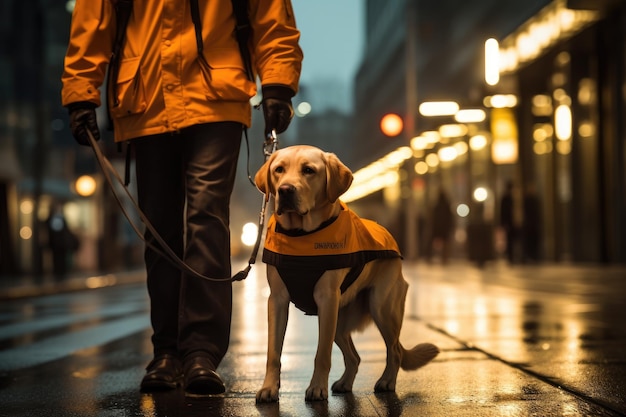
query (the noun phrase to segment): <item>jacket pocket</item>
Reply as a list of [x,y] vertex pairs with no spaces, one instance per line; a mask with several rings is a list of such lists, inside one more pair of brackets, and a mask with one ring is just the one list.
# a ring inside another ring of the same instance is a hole
[[243,101],[247,101],[256,94],[256,85],[248,79],[245,71],[240,53],[238,49],[224,48],[220,49],[212,49],[205,51],[205,57],[208,64],[208,68],[201,64],[202,71],[206,89],[206,96],[208,100]]
[[117,118],[145,112],[147,106],[143,82],[139,69],[140,61],[140,57],[136,57],[121,60],[119,70],[115,93],[119,104],[110,103],[111,109],[111,115]]

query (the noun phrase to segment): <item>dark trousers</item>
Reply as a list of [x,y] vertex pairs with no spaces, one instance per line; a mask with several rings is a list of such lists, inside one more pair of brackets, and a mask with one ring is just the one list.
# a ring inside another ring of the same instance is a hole
[[[227,278],[231,277],[229,218],[230,197],[233,189],[242,131],[241,123],[222,122],[193,126],[174,133],[161,134],[140,138],[134,141],[139,206],[156,230],[175,253],[197,272],[212,278]],[[166,353],[178,354],[184,359],[199,355],[208,356],[217,367],[227,350],[229,342],[232,305],[232,287],[230,282],[213,282],[185,274],[147,246],[144,257],[147,273],[147,285],[150,298],[151,320],[153,331],[152,341],[155,355]],[[150,232],[145,231],[145,240],[159,246]]]

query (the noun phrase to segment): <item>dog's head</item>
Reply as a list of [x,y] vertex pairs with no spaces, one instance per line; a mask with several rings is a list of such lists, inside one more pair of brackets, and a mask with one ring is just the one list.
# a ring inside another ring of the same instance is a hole
[[255,182],[260,191],[264,193],[268,199],[270,195],[275,196],[275,213],[283,227],[289,229],[302,229],[306,231],[313,230],[330,217],[338,213],[337,199],[349,188],[353,178],[351,171],[332,153],[325,152],[316,147],[304,145],[298,145],[281,149],[273,153],[255,175]]

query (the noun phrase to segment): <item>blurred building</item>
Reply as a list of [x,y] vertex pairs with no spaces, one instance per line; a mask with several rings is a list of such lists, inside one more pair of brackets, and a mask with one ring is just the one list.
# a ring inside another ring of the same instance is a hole
[[[61,77],[64,57],[69,35],[72,1],[39,0],[28,2],[11,0],[0,3],[0,31],[3,41],[0,47],[0,207],[0,275],[34,274],[38,275],[50,273],[52,266],[47,234],[44,222],[53,206],[60,204],[68,225],[81,241],[79,247],[70,260],[71,272],[108,270],[133,264],[141,259],[136,238],[128,230],[127,225],[106,188],[90,148],[77,146],[70,133],[67,112],[60,104]],[[99,119],[105,137],[102,144],[118,166],[123,155],[118,155],[104,123],[105,115],[100,112]],[[84,188],[84,184],[90,185],[90,189]]]
[[328,112],[333,112],[351,114],[353,102],[352,97],[352,85],[339,79],[323,78],[315,79],[309,82],[301,82],[299,91],[297,97],[297,101],[306,101],[314,104],[314,114],[318,114]]
[[[73,1],[36,0],[31,2],[11,0],[0,3],[0,31],[3,41],[0,47],[0,234],[0,277],[27,274],[39,275],[52,273],[52,259],[45,223],[52,207],[60,203],[68,225],[80,240],[80,246],[70,261],[71,272],[104,271],[141,264],[142,244],[119,209],[96,162],[91,149],[76,145],[70,133],[67,111],[61,107],[60,97],[63,60],[68,42]],[[310,86],[302,86],[302,93],[293,101],[295,105],[314,96],[316,109],[310,117],[294,120],[292,128],[280,137],[280,147],[309,141],[336,152],[338,144],[350,145],[345,133],[350,104],[349,92],[332,80],[321,80]],[[261,196],[248,179],[263,162],[263,117],[261,111],[253,111],[253,128],[248,131],[249,143],[242,147],[232,205],[231,218],[233,254],[247,256],[249,249],[241,247],[239,236],[244,224],[258,221]],[[125,152],[119,152],[106,125],[106,112],[100,107],[98,117],[103,138],[99,144],[123,176]],[[95,188],[85,195],[77,188],[77,180],[84,176],[95,181]],[[136,211],[131,207],[126,207],[131,215]],[[134,218],[135,223],[141,228],[140,219]],[[332,107],[334,102],[340,102],[339,108]],[[135,183],[131,177],[131,192]]]
[[[516,218],[521,230],[524,226],[523,196],[525,190],[535,188],[539,207],[534,216],[541,237],[536,243],[542,260],[586,262],[626,262],[626,213],[625,84],[626,7],[623,0],[582,0],[476,1],[444,0],[436,2],[367,0],[365,56],[355,81],[355,110],[352,165],[364,169],[357,177],[363,186],[349,198],[364,211],[377,212],[391,225],[397,224],[404,251],[412,257],[419,253],[421,236],[428,231],[428,209],[440,188],[450,191],[460,222],[456,238],[460,250],[479,243],[467,233],[473,223],[491,227],[496,249],[501,243],[496,230],[500,198],[508,179],[515,183]],[[422,102],[453,101],[463,110],[483,110],[484,118],[457,121],[454,114],[430,117],[420,111]],[[386,112],[400,114],[404,123],[400,134],[384,135],[378,125]],[[498,59],[495,74],[489,59]]]
[[[486,248],[488,258],[502,248],[496,225],[505,182],[512,180],[515,185],[515,219],[521,228],[524,222],[523,190],[536,189],[540,256],[543,261],[626,262],[626,127],[624,122],[626,73],[626,8],[623,0],[482,0],[400,1],[366,0],[365,53],[354,83],[352,115],[343,108],[318,108],[293,122],[293,128],[281,137],[281,146],[309,142],[336,153],[355,173],[355,184],[345,197],[357,211],[389,227],[398,238],[407,259],[419,257],[428,241],[430,209],[440,189],[448,191],[458,217],[453,256],[468,256],[468,248]],[[141,262],[141,246],[109,193],[89,148],[76,146],[70,134],[66,110],[60,106],[61,73],[70,25],[72,1],[37,0],[29,2],[13,0],[0,2],[0,174],[0,275],[51,272],[50,257],[43,225],[51,207],[60,202],[69,227],[79,236],[80,246],[71,263],[74,271],[109,270]],[[243,174],[239,176],[234,196],[233,225],[236,234],[243,223],[256,220],[259,196]],[[255,124],[250,133],[250,163],[243,149],[239,171],[258,168],[262,162],[262,114],[254,112]],[[421,103],[446,100],[456,103],[461,110],[481,110],[484,117],[457,120],[460,113],[432,117],[420,111]],[[333,85],[304,85],[293,103],[345,94]],[[105,114],[99,114],[104,137],[102,145],[122,173],[124,153],[118,153],[104,125]],[[398,132],[383,134],[379,122],[388,112],[400,115],[403,123]],[[485,41],[491,38],[496,45],[499,70],[486,74],[491,67]],[[81,192],[80,178],[95,180],[95,189]]]

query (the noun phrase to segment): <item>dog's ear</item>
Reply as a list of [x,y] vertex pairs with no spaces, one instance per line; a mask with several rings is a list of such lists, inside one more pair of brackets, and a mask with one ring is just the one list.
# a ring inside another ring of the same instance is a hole
[[273,191],[271,188],[271,180],[270,165],[274,158],[275,152],[259,169],[255,175],[255,183],[257,187],[265,196],[266,202],[269,201],[270,195]]
[[327,196],[330,202],[335,202],[339,197],[341,195],[347,191],[351,184],[353,179],[353,175],[349,168],[344,165],[334,153],[325,153],[326,171],[327,181],[326,188]]

